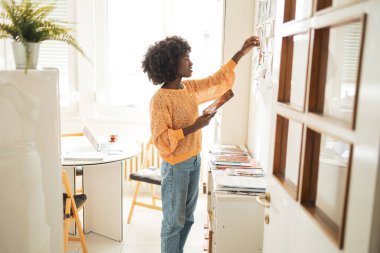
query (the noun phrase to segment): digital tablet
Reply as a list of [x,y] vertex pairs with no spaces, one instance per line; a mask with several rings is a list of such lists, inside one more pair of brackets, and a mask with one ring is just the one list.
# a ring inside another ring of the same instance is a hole
[[230,89],[220,97],[217,99],[205,109],[203,111],[203,115],[209,115],[213,113],[224,104],[234,96],[234,95],[231,89]]

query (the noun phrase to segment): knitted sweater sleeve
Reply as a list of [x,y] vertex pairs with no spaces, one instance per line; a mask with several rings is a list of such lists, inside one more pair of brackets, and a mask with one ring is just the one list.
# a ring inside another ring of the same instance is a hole
[[219,97],[224,94],[227,90],[231,89],[234,83],[235,75],[234,71],[236,64],[233,60],[230,60],[225,64],[215,73],[207,78],[195,80],[186,80],[185,83],[187,83],[189,87],[196,96],[198,104],[204,103],[215,99]]
[[184,138],[183,129],[173,129],[172,124],[172,120],[167,106],[162,98],[158,96],[153,98],[151,102],[150,109],[152,142],[160,152],[163,155],[168,156],[172,154],[177,147],[179,140]]

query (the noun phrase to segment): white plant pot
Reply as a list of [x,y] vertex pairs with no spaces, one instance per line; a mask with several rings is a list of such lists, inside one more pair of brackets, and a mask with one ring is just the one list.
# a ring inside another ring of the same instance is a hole
[[17,69],[26,69],[24,68],[32,69],[36,69],[38,62],[39,51],[40,43],[27,43],[29,47],[30,55],[30,60],[28,65],[27,62],[27,57],[26,50],[23,43],[21,42],[17,42],[13,41],[12,44],[13,51],[15,64]]

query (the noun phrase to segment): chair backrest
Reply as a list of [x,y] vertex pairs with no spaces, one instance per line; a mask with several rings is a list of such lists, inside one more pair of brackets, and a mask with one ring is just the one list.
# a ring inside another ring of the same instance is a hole
[[142,169],[151,167],[156,168],[160,168],[161,163],[161,159],[158,150],[155,148],[153,143],[151,139],[150,138],[148,142],[147,140],[141,142],[141,151],[139,155],[130,159],[129,160],[125,162],[125,179],[130,179],[130,174],[138,171]]
[[72,137],[79,136],[83,136],[83,133],[81,132],[79,133],[74,133],[62,134],[61,137]]
[[145,148],[145,150],[143,154],[143,158],[139,169],[143,169],[147,168],[147,164],[150,156],[151,154],[152,147],[153,145],[152,138],[150,138]]
[[144,144],[146,145],[142,154],[141,160],[140,167],[138,167],[139,171],[141,169],[150,168],[148,167],[159,168],[161,165],[161,159],[160,155],[158,151],[153,144],[152,138],[150,138],[148,142],[149,143]]

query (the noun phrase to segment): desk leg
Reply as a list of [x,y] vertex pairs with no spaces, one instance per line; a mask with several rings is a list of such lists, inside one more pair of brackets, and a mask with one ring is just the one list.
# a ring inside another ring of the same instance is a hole
[[84,225],[86,234],[91,231],[118,241],[123,241],[123,175],[122,171],[123,169],[122,162],[115,162],[104,164],[85,166],[83,168],[83,186],[84,192],[87,196],[87,200],[84,206]]

